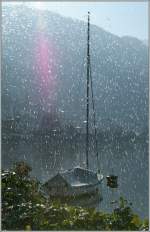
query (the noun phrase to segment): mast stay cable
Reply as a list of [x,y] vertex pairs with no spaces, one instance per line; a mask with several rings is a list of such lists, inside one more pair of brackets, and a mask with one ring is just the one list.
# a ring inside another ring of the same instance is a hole
[[90,77],[89,75],[90,79],[91,92],[92,98],[92,102],[93,118],[94,129],[95,145],[95,151],[97,159],[97,170],[99,174],[100,172],[99,161],[98,146],[97,130],[96,123],[96,118],[95,103],[94,96],[93,87],[92,74],[91,65],[91,61],[89,64],[90,73]]
[[94,98],[93,87],[92,74],[91,67],[90,50],[90,12],[88,12],[88,20],[87,37],[87,99],[86,97],[87,103],[87,108],[86,113],[87,113],[86,130],[86,162],[87,170],[89,165],[88,159],[89,141],[89,96],[90,86],[91,88],[92,101],[93,117],[94,130],[94,134],[95,140],[94,138],[95,144],[95,151],[97,159],[97,171],[99,175],[100,173],[99,159],[98,150],[98,142],[97,135],[96,120],[95,103]]

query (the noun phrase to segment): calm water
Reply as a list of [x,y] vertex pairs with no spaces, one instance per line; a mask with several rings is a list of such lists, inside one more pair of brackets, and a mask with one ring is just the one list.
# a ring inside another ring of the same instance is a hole
[[[111,211],[114,206],[111,205],[111,201],[122,196],[129,201],[133,203],[133,209],[142,217],[148,217],[148,148],[148,144],[145,142],[132,142],[134,143],[125,142],[117,146],[113,142],[106,144],[102,144],[99,146],[100,166],[104,179],[102,186],[103,201],[95,206],[99,209],[102,209],[106,211]],[[28,141],[20,141],[16,143],[7,141],[2,143],[2,167],[5,168],[12,166],[13,163],[20,160],[25,160],[33,167],[32,175],[37,177],[40,181],[44,182],[60,170],[67,169],[79,165],[85,167],[85,147],[83,142],[80,138],[76,141],[71,140],[69,141],[61,141],[54,138],[47,141],[46,139],[34,140],[30,139]],[[118,189],[113,191],[106,186],[106,176],[112,173],[112,169],[114,174],[118,175],[119,184]],[[96,158],[92,148],[90,151],[90,169],[96,170]]]

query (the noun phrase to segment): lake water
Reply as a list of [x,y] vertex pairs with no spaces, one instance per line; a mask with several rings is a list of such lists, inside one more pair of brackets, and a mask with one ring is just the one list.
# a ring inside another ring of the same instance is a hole
[[[105,144],[100,144],[99,140],[99,149],[100,165],[101,171],[104,176],[104,180],[102,186],[103,202],[97,203],[96,208],[100,210],[111,211],[115,207],[111,204],[111,200],[115,200],[122,196],[134,205],[132,205],[135,212],[143,218],[148,217],[148,166],[149,168],[148,159],[148,143],[144,142],[134,142],[132,143],[126,142],[119,144],[120,149],[112,142]],[[84,139],[79,138],[75,141],[71,140],[63,141],[54,138],[49,140],[42,139],[25,141],[21,140],[16,142],[18,143],[6,141],[2,143],[2,168],[8,168],[15,162],[21,160],[27,161],[32,167],[32,176],[35,176],[42,182],[46,181],[60,170],[71,168],[78,165],[85,167],[85,152]],[[106,178],[107,175],[111,174],[112,170],[115,175],[118,175],[118,189],[114,190],[107,187]],[[89,153],[89,157],[90,169],[96,170],[96,157],[92,148]]]

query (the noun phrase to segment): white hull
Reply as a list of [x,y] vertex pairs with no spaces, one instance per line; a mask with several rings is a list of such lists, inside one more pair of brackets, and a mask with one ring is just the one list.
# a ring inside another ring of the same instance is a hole
[[53,191],[49,191],[49,196],[57,197],[61,196],[59,197],[64,197],[79,196],[83,194],[92,194],[96,193],[95,194],[99,192],[99,187],[100,183],[98,183],[93,185],[77,186],[73,186],[66,190],[68,191],[65,191],[65,189],[60,190],[62,191],[56,191],[58,192],[51,190]]
[[75,168],[72,170],[63,172],[58,174],[52,178],[43,186],[43,190],[47,196],[48,197],[52,199],[56,198],[61,200],[62,199],[78,199],[93,198],[101,196],[102,196],[102,192],[100,187],[103,179],[103,178],[102,174],[98,179],[97,174],[93,172],[85,169],[79,168]]

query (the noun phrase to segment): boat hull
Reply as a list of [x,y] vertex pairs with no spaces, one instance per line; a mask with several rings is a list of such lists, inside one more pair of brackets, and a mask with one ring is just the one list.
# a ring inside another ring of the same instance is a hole
[[73,188],[69,191],[64,194],[62,194],[62,192],[58,194],[58,193],[54,195],[54,194],[49,192],[49,200],[52,201],[58,201],[62,203],[66,203],[72,205],[90,207],[88,206],[92,206],[98,202],[102,201],[102,191],[100,187],[100,183],[93,185],[91,185],[85,188],[85,186],[79,187],[75,187]]
[[101,183],[103,179],[103,175],[99,175],[99,177],[98,178],[97,174],[92,171],[78,167],[76,167],[76,168],[59,173],[53,177],[42,186],[42,189],[47,198],[52,201],[56,200],[61,202],[74,204],[83,205],[91,204],[93,202],[97,202],[102,200],[102,194]]

